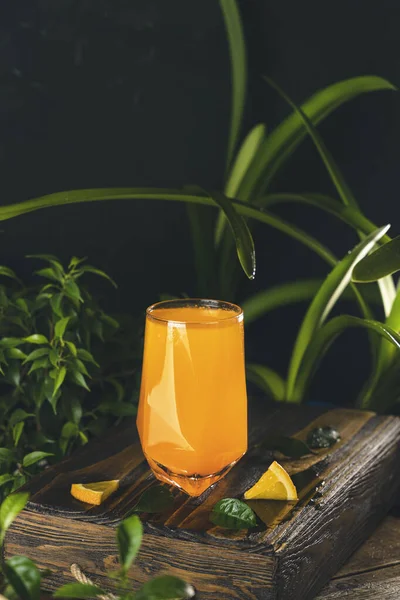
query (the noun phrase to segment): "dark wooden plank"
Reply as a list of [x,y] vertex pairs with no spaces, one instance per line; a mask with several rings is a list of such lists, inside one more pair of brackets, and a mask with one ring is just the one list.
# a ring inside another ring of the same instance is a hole
[[[329,412],[321,408],[252,405],[250,427],[250,450],[246,457],[218,484],[198,498],[190,498],[176,491],[174,506],[162,515],[141,515],[145,523],[145,537],[138,567],[130,575],[135,586],[151,574],[168,570],[182,576],[197,586],[199,599],[264,598],[271,600],[305,600],[313,597],[369,534],[393,504],[400,485],[400,419],[392,417],[377,417],[372,413],[340,409]],[[81,562],[80,566],[101,583],[116,555],[113,539],[115,525],[131,511],[143,491],[155,483],[134,436],[133,422],[111,433],[108,439],[92,444],[78,454],[36,478],[28,487],[33,494],[29,509],[23,512],[6,537],[6,555],[30,552],[33,558],[41,555],[42,565],[56,568],[56,574],[46,582],[51,589],[58,580],[68,581],[70,564],[74,556]],[[279,459],[291,475],[303,478],[297,504],[262,501],[251,503],[260,518],[259,528],[250,531],[230,532],[213,526],[208,519],[211,508],[221,497],[239,497],[266,470],[272,459],[271,454],[259,456],[253,445],[270,434],[282,433],[304,439],[309,429],[318,425],[334,425],[339,429],[343,440],[332,448],[298,460]],[[121,488],[100,507],[84,506],[69,495],[70,483],[108,479],[121,478]],[[316,495],[316,487],[325,481],[322,498]]]
[[390,515],[382,522],[373,534],[355,553],[318,596],[318,600],[332,600],[339,597],[350,598],[354,600],[362,600],[370,598],[375,600],[394,600],[400,598],[400,516]]

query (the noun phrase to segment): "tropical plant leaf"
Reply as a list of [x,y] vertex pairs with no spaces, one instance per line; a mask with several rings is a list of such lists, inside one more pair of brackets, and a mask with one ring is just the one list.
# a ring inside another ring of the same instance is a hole
[[247,82],[247,63],[245,43],[240,14],[236,0],[220,0],[220,4],[223,15],[228,38],[231,63],[232,94],[231,121],[227,157],[227,169],[231,162],[240,131],[245,101]]
[[[274,82],[268,78],[264,78],[281,96],[294,110],[303,122],[304,126],[314,143],[334,184],[339,195],[345,205],[350,206],[357,210],[359,209],[358,204],[356,200],[337,165],[316,128],[303,110],[295,104],[283,90]],[[395,287],[392,279],[388,277],[387,279],[378,282],[381,293],[386,316],[388,315],[395,298]]]
[[211,297],[215,288],[214,273],[214,269],[210,269],[210,266],[215,264],[215,255],[213,246],[212,231],[211,227],[212,223],[209,219],[209,214],[204,212],[204,207],[188,204],[186,208],[191,231],[191,236],[194,252],[194,257],[197,279],[197,292],[200,297]]
[[285,383],[282,377],[277,373],[271,369],[263,365],[250,363],[246,365],[246,376],[248,380],[260,388],[265,393],[270,396],[276,401],[285,401]]
[[237,253],[240,262],[245,273],[249,279],[254,279],[255,275],[256,265],[254,243],[250,231],[244,218],[237,213],[230,199],[223,194],[216,192],[211,192],[210,195],[221,208],[227,219],[232,230],[236,245]]
[[303,356],[315,333],[326,319],[338,299],[351,280],[353,270],[358,261],[365,257],[377,241],[386,233],[390,226],[388,225],[377,230],[368,236],[362,241],[335,266],[322,285],[319,291],[314,298],[306,314],[301,326],[294,346],[290,363],[287,381],[287,388],[286,392],[288,401],[296,401],[294,395],[296,382],[302,362]]
[[[241,199],[255,198],[267,189],[278,170],[290,156],[307,134],[303,121],[295,111],[275,128],[261,145],[253,162],[244,177],[237,196]],[[396,90],[395,86],[386,80],[375,76],[363,76],[340,81],[317,92],[300,107],[314,125],[318,124],[343,104],[363,93],[382,90]]]
[[299,402],[302,400],[309,384],[312,376],[323,357],[337,336],[350,327],[356,327],[363,328],[375,332],[393,344],[400,350],[400,335],[395,331],[391,329],[384,324],[373,320],[363,319],[347,315],[335,317],[322,326],[314,335],[308,346],[303,358],[301,366],[296,382],[296,388],[294,398]]
[[260,292],[243,301],[241,304],[244,314],[246,326],[262,316],[273,310],[289,304],[295,303],[312,299],[321,286],[323,280],[319,279],[312,279],[308,280],[302,280],[285,283]]
[[[225,195],[233,199],[237,194],[240,184],[256,153],[261,143],[265,137],[265,133],[266,129],[264,124],[258,124],[249,133],[243,142],[232,166],[228,180],[225,187]],[[226,217],[222,211],[218,216],[215,231],[215,244],[218,246],[221,240],[226,224]]]
[[358,263],[353,272],[353,281],[363,283],[376,281],[383,277],[394,273],[400,270],[400,236],[397,237],[378,248]]

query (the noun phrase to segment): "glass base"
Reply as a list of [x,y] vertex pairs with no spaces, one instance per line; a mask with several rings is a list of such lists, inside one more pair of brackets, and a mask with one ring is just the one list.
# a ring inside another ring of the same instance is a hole
[[199,496],[209,488],[223,478],[237,462],[241,459],[243,455],[239,457],[228,465],[222,468],[219,472],[208,475],[201,475],[197,474],[189,475],[175,474],[166,467],[155,461],[145,454],[147,460],[156,478],[164,483],[171,484],[183,491],[189,495],[195,497]]

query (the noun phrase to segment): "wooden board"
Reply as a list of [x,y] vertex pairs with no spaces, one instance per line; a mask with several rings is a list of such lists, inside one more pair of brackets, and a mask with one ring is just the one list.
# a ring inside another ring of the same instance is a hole
[[[219,483],[200,497],[192,499],[181,493],[176,493],[174,508],[161,515],[142,515],[145,525],[145,535],[139,558],[130,575],[134,590],[151,575],[167,572],[181,576],[194,585],[199,599],[298,600],[313,598],[359,545],[366,539],[393,504],[400,485],[400,419],[393,417],[378,417],[371,413],[343,409],[331,411],[313,408],[257,405],[250,408],[250,448],[270,434],[282,433],[304,439],[309,429],[319,425],[331,425],[339,429],[343,440],[332,448],[302,459],[280,461],[292,475],[308,472],[299,488],[299,500],[297,504],[262,501],[251,503],[261,520],[258,529],[232,532],[213,526],[208,519],[211,508],[222,497],[241,497],[273,460],[270,454],[258,455],[252,451]],[[75,562],[96,582],[108,588],[106,571],[116,566],[115,525],[132,510],[143,491],[155,484],[137,442],[134,423],[130,422],[117,431],[110,432],[108,439],[91,443],[73,457],[46,471],[30,483],[31,502],[9,531],[5,545],[6,556],[22,553],[35,559],[40,566],[49,568],[54,572],[46,581],[49,590],[71,580],[70,565]],[[69,495],[70,483],[121,478],[120,490],[99,507],[84,506]],[[321,498],[314,492],[323,479],[325,483]]]
[[400,596],[400,509],[389,516],[381,523],[373,534],[354,554],[351,558],[323,589],[316,600],[336,600],[340,599],[363,600],[398,600]]

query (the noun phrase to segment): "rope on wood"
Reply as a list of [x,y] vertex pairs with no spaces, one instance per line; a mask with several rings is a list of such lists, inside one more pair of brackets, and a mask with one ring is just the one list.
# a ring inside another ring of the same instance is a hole
[[[83,572],[77,564],[73,563],[70,568],[71,573],[76,580],[80,583],[90,585],[95,585]],[[111,593],[103,595],[99,595],[96,597],[100,600],[118,600],[118,597]]]

